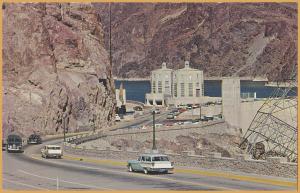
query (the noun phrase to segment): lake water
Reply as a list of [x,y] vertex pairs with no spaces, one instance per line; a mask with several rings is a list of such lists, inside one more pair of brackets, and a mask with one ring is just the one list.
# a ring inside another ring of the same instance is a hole
[[[145,102],[145,95],[146,93],[150,93],[151,89],[151,86],[150,81],[123,81],[116,80],[118,81],[115,81],[116,88],[120,87],[121,82],[123,82],[123,86],[126,90],[126,96],[127,100],[133,100],[143,102]],[[259,98],[266,98],[272,95],[276,88],[278,87],[275,87],[265,86],[265,82],[253,81],[241,81],[241,93],[251,93],[256,92],[256,97]],[[215,80],[205,80],[204,83],[204,95],[206,96],[217,97],[221,97],[221,81]],[[289,95],[295,95],[296,91],[296,87],[294,91],[294,92],[289,93]]]

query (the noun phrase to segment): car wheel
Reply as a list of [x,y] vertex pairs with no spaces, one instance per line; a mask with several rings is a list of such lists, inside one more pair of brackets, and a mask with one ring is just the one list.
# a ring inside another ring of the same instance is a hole
[[133,172],[133,170],[131,165],[130,164],[128,170],[129,168],[129,172]]
[[144,172],[144,174],[148,174],[148,171],[145,167]]

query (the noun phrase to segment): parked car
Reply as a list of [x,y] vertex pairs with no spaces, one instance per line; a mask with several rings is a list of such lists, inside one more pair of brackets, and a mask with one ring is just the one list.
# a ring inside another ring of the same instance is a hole
[[23,152],[23,142],[22,138],[18,135],[14,134],[12,134],[7,137],[7,139],[6,148],[8,153],[15,152]]
[[137,160],[131,160],[127,162],[127,167],[130,172],[140,171],[146,173],[144,174],[148,174],[150,172],[159,172],[168,173],[169,171],[173,171],[174,167],[174,163],[169,161],[169,159],[167,155],[159,154],[144,154],[140,156],[139,156]]
[[50,157],[60,158],[64,155],[63,154],[61,147],[57,145],[48,145],[44,146],[41,150],[41,154],[43,158],[52,158]]
[[204,122],[202,121],[208,121],[207,117],[205,116],[201,116],[201,117],[200,121]]
[[42,142],[42,140],[40,136],[41,135],[33,134],[31,135],[30,135],[27,141],[27,144],[41,144]]
[[212,116],[204,116],[209,120],[213,120],[215,118]]
[[193,122],[191,121],[186,121],[182,124],[187,125],[193,124]]
[[159,123],[158,123],[154,125],[156,126],[154,127],[158,128],[163,126],[163,124]]
[[167,119],[174,119],[175,117],[173,113],[169,113],[167,116]]
[[140,106],[136,106],[132,108],[136,111],[142,111],[144,109]]
[[155,109],[154,112],[156,114],[160,114],[160,110],[159,109]]
[[185,123],[180,121],[175,123],[173,124],[175,125],[183,125]]
[[119,115],[117,113],[115,116],[115,121],[117,122],[121,121],[121,119]]

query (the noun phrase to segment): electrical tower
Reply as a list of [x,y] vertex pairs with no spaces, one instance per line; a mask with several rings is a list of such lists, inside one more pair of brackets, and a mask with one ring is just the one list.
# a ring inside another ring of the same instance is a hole
[[242,143],[240,144],[240,148],[244,148],[255,159],[260,159],[267,155],[274,156],[282,156],[287,157],[289,161],[297,162],[297,75],[296,70],[293,70],[291,77],[285,81],[284,87],[281,85],[277,84],[277,88],[273,93],[263,104],[256,114],[244,136]]

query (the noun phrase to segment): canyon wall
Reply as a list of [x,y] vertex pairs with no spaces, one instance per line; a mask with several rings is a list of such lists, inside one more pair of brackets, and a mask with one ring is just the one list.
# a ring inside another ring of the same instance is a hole
[[[112,3],[111,8],[113,68],[114,76],[128,78],[145,77],[149,76],[151,70],[160,68],[163,61],[167,62],[167,66],[174,69],[184,68],[184,60],[190,60],[192,67],[203,70],[206,77],[236,75],[241,76],[266,77],[270,80],[282,80],[288,78],[297,62],[297,3],[172,3]],[[106,36],[108,37],[109,27],[109,4],[96,4],[99,14],[104,16],[103,21]],[[109,44],[106,40],[107,49]]]
[[3,130],[4,138],[8,133],[17,132],[27,136],[35,131],[44,134],[62,133],[65,127],[67,132],[97,129],[105,129],[114,122],[114,109],[115,105],[114,84],[112,77],[112,67],[110,66],[108,54],[104,46],[103,28],[101,24],[101,19],[92,4],[75,4],[42,3],[24,4],[6,3],[2,5],[3,15]]

